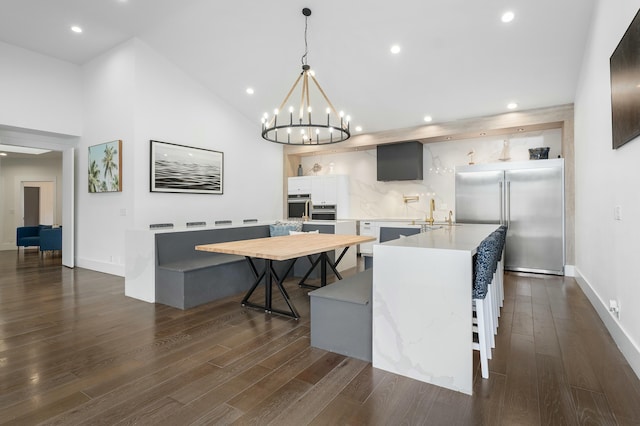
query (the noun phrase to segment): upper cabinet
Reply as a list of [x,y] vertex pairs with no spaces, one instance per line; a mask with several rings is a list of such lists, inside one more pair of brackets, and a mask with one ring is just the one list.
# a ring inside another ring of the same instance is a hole
[[334,175],[328,176],[314,176],[311,182],[311,193],[312,203],[316,205],[327,204],[335,205],[338,204],[338,177]]
[[300,176],[296,177],[288,177],[288,194],[290,195],[307,194],[311,194],[312,190],[312,176]]

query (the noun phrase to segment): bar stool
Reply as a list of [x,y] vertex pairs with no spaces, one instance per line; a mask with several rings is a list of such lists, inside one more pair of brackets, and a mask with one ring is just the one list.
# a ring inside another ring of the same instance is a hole
[[496,287],[498,295],[498,300],[500,308],[504,306],[504,249],[506,241],[507,226],[501,225],[494,233],[499,236],[499,249],[497,266],[496,275],[497,286]]
[[492,298],[492,329],[493,333],[490,339],[492,348],[495,347],[495,340],[493,336],[497,334],[498,324],[500,313],[499,305],[500,303],[499,289],[500,285],[497,271],[499,262],[501,257],[501,236],[495,231],[487,237],[491,253],[490,254],[491,258],[490,262],[491,268],[491,276],[489,284],[489,292]]
[[493,315],[492,302],[493,297],[490,293],[490,289],[489,285],[493,277],[493,262],[495,257],[492,240],[488,237],[481,242],[477,249],[474,261],[474,271],[473,278],[472,297],[475,308],[477,325],[473,329],[478,334],[478,342],[473,343],[473,349],[480,351],[480,358],[482,377],[489,378],[488,359],[491,359],[491,349],[493,337],[493,328],[492,319]]

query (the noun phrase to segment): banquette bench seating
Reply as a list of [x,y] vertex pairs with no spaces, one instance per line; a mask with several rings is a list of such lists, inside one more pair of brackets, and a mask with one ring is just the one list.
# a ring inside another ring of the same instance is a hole
[[[187,309],[222,298],[246,292],[256,279],[248,263],[243,256],[219,253],[196,251],[194,246],[199,245],[258,238],[270,237],[270,228],[268,224],[231,227],[164,232],[155,234],[156,254],[156,267],[155,298],[156,302],[181,309]],[[333,232],[333,226],[317,224],[305,224],[301,230],[308,231]],[[289,262],[273,262],[278,275],[284,273]],[[262,259],[253,259],[259,271],[264,264]]]

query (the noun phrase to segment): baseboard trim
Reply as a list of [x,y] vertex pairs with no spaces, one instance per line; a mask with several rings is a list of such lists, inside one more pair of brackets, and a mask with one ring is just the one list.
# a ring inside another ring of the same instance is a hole
[[640,380],[640,348],[633,340],[624,329],[617,318],[608,310],[608,304],[603,301],[595,291],[592,286],[581,274],[577,266],[575,269],[575,278],[578,284],[593,306],[603,322],[625,358],[632,368],[636,375]]
[[565,276],[574,277],[576,276],[576,270],[575,265],[565,265],[564,270],[564,274]]
[[97,261],[89,259],[81,258],[76,257],[75,262],[75,266],[100,272],[123,277],[125,276],[125,266],[123,265],[104,262]]

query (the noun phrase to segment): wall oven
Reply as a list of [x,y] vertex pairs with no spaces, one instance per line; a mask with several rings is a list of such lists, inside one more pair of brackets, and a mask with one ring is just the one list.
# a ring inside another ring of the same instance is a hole
[[313,205],[311,211],[311,220],[336,220],[337,216],[337,205],[332,205],[324,204],[322,205]]
[[288,197],[287,210],[288,208],[287,217],[290,218],[302,218],[306,215],[308,216],[310,211],[311,199],[311,194],[289,194]]

